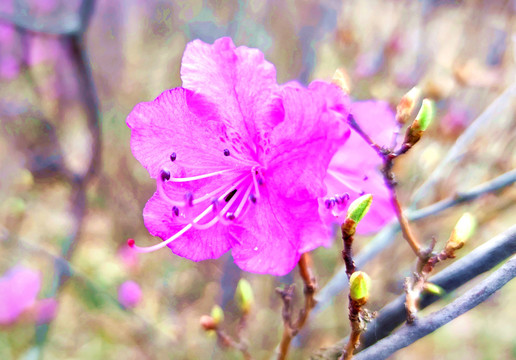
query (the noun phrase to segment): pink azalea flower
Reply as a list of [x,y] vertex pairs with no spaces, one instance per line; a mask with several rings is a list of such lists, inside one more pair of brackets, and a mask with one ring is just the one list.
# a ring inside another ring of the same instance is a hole
[[36,324],[43,324],[48,323],[56,317],[58,308],[58,302],[53,298],[40,299],[36,304]]
[[41,277],[39,272],[20,266],[16,266],[4,274],[0,279],[0,325],[8,325],[14,323],[22,313],[30,308],[35,304],[37,295],[41,286]]
[[[373,195],[373,203],[369,212],[357,228],[358,233],[366,233],[377,232],[388,222],[394,218],[395,214],[394,209],[390,201],[389,191],[385,185],[380,169],[382,165],[381,157],[353,130],[348,140],[339,150],[331,160],[325,182],[328,189],[328,195],[320,201],[320,212],[329,224],[334,223],[341,223],[345,217],[348,204],[363,194],[369,193]],[[380,101],[361,101],[351,104],[351,112],[357,122],[361,127],[377,144],[388,147],[391,141],[395,127],[395,115],[386,102]]]
[[309,86],[277,86],[275,66],[266,61],[260,50],[234,46],[230,38],[221,38],[212,45],[196,40],[187,45],[183,58],[181,72],[183,87],[164,92],[155,101],[138,104],[127,118],[127,124],[132,129],[131,146],[134,155],[157,181],[157,191],[148,202],[144,210],[144,222],[150,233],[166,241],[148,248],[139,248],[130,240],[130,245],[143,253],[167,246],[176,254],[195,261],[219,257],[230,249],[237,265],[246,271],[279,275],[287,274],[296,264],[301,253],[311,250],[325,242],[327,230],[318,212],[318,198],[326,194],[324,179],[330,159],[349,134],[344,120],[347,115],[346,97],[337,86],[316,81]]
[[118,290],[118,299],[121,304],[126,308],[132,308],[136,306],[141,300],[142,296],[142,292],[140,286],[136,282],[132,281],[126,281],[121,284]]

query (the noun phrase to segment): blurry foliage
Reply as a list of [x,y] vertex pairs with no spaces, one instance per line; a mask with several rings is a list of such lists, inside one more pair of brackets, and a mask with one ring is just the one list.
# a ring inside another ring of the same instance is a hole
[[[410,195],[442,159],[457,137],[516,77],[514,52],[515,5],[513,1],[397,1],[393,0],[341,1],[336,0],[234,1],[97,0],[85,40],[100,104],[102,159],[100,170],[86,188],[86,210],[71,263],[76,270],[59,294],[60,307],[43,349],[45,359],[199,359],[238,359],[241,355],[234,351],[223,352],[199,327],[199,318],[224,299],[226,331],[235,334],[240,313],[232,295],[240,276],[228,254],[217,260],[193,263],[163,251],[129,260],[122,254],[126,238],[150,238],[142,222],[142,208],[156,187],[131,153],[125,117],[136,103],[153,99],[162,91],[180,85],[179,70],[184,46],[195,37],[210,42],[223,35],[232,36],[236,44],[260,48],[277,67],[279,83],[298,78],[305,83],[315,78],[330,79],[337,67],[346,69],[351,79],[353,97],[385,99],[394,105],[411,86],[420,85],[426,95],[437,101],[438,118],[412,152],[396,163],[402,204],[409,204]],[[71,45],[58,35],[34,33],[9,25],[6,5],[2,0],[0,26],[14,28],[9,38],[0,38],[0,66],[9,60],[16,71],[0,78],[0,222],[1,226],[0,273],[19,261],[44,272],[44,289],[52,289],[53,256],[61,256],[63,245],[77,225],[74,213],[74,184],[65,179],[62,169],[81,175],[91,159],[92,143],[74,63],[70,61]],[[516,313],[510,303],[516,293],[514,282],[492,299],[414,345],[395,354],[397,359],[475,359],[516,358],[515,331]],[[516,167],[516,126],[513,101],[497,118],[491,119],[444,181],[439,182],[422,204],[428,204],[480,183]],[[492,194],[414,224],[421,240],[436,236],[442,246],[461,213],[469,210],[479,221],[478,234],[461,249],[460,256],[514,223],[516,191],[514,185],[498,194]],[[290,283],[293,277],[279,278],[242,273],[250,282],[256,297],[246,330],[251,352],[257,359],[267,359],[281,338],[281,302],[273,289],[280,283]],[[388,250],[363,268],[374,279],[368,309],[376,310],[401,293],[403,279],[413,268],[413,255],[400,237]],[[305,358],[320,347],[330,345],[348,333],[347,297],[343,295],[315,317],[295,341],[290,358]],[[34,351],[34,324],[22,323],[0,331],[0,359],[17,359]],[[339,240],[331,248],[314,251],[314,262],[320,286],[325,284],[341,265]],[[130,278],[143,286],[143,302],[133,311],[121,310],[116,301],[116,286]],[[74,6],[61,18],[40,17],[53,27],[75,18]],[[358,252],[368,239],[358,237],[354,245]],[[299,305],[302,286],[294,271]],[[422,311],[427,314],[443,302]]]

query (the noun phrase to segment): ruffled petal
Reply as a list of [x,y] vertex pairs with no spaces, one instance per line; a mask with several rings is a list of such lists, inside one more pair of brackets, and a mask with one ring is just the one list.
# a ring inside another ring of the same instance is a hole
[[357,122],[364,131],[366,133],[380,146],[389,146],[391,142],[396,123],[395,120],[395,115],[388,103],[384,101],[369,100],[363,101],[353,102],[351,106],[351,112]]
[[[194,261],[198,261],[217,258],[229,250],[231,246],[236,242],[228,231],[228,227],[222,224],[216,224],[205,231],[193,228],[188,230],[181,236],[168,245],[172,252],[178,255]],[[148,200],[143,212],[144,222],[151,235],[159,237],[164,240],[168,239],[186,226],[189,221],[182,221],[175,216],[169,204],[165,201],[156,193]],[[207,215],[207,219],[211,219],[214,215]],[[196,215],[198,215],[205,209],[200,209]]]
[[[208,102],[199,95],[182,88],[176,88],[164,92],[153,101],[137,104],[127,118],[127,125],[132,129],[131,140],[131,148],[134,155],[148,171],[151,177],[158,178],[163,167],[169,169],[174,176],[193,176],[218,170],[238,167],[247,161],[228,138],[225,125],[220,121],[213,105]],[[224,149],[230,150],[231,156],[224,156]],[[170,157],[173,152],[177,156],[173,163]]]
[[[380,171],[383,162],[376,152],[353,130],[345,145],[340,148],[331,160],[326,177],[324,181],[328,189],[326,197],[349,194],[349,203],[367,192],[373,195],[373,202],[369,212],[357,228],[357,233],[368,233],[378,231],[395,216],[394,210],[390,202],[389,192],[384,183],[383,176]],[[352,109],[355,119],[364,130],[368,134],[381,145],[386,145],[390,143],[395,124],[395,118],[387,103],[378,101],[353,102]],[[343,222],[346,212],[346,207],[340,209],[336,206],[328,209],[322,200],[320,206],[320,213],[327,223]]]
[[[330,160],[339,147],[344,144],[349,134],[349,129],[343,119],[346,114],[345,97],[341,90],[335,86],[329,85],[312,89],[290,86],[282,88],[282,102],[285,114],[285,120],[275,127],[270,138],[270,145],[264,155],[267,169],[265,177],[274,183],[274,187],[285,197],[300,199],[314,199],[325,194],[326,190],[323,182]],[[327,102],[327,98],[338,98],[342,99],[339,106],[334,103],[331,108]]]
[[183,87],[202,94],[212,103],[217,104],[223,121],[227,125],[230,138],[241,138],[242,146],[247,145],[251,153],[256,153],[256,146],[270,129],[282,120],[281,113],[271,113],[271,109],[278,86],[276,82],[276,71],[274,65],[265,60],[263,53],[258,50],[242,46],[237,48],[229,37],[217,39],[213,44],[207,44],[199,40],[192,41],[187,45],[182,59],[181,76],[183,83]]
[[296,265],[302,252],[308,251],[322,244],[319,240],[324,238],[325,230],[318,214],[316,200],[300,201],[285,198],[267,183],[261,191],[261,196],[257,203],[250,206],[247,216],[243,219],[241,227],[232,227],[230,231],[238,241],[232,248],[232,253],[235,263],[242,269],[249,272],[262,273],[281,276],[291,271]]
[[0,288],[2,295],[0,299],[0,324],[8,324],[14,322],[21,313],[22,313],[34,303],[41,286],[41,277],[38,272],[21,266],[16,266],[7,272],[0,280]]

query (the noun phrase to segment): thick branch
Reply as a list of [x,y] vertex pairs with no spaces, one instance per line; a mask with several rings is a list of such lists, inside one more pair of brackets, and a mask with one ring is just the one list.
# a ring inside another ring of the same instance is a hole
[[[465,202],[471,201],[485,194],[493,192],[504,188],[516,182],[516,169],[505,173],[466,192],[461,192],[456,195],[443,200],[421,209],[406,212],[407,219],[412,221],[419,220],[439,213],[449,208]],[[397,221],[388,225],[370,241],[366,245],[362,250],[355,258],[356,265],[360,268],[364,266],[367,262],[371,260],[384,249],[391,244],[400,228]],[[346,278],[347,278],[346,269],[343,267],[328,283],[325,287],[320,290],[317,295],[318,305],[314,308],[313,313],[317,313],[330,303],[331,299],[345,289],[347,285]]]
[[[428,280],[441,287],[447,292],[451,292],[469,281],[475,277],[485,272],[490,270],[501,262],[513,255],[516,251],[516,226],[513,226],[503,233],[493,238],[475,249],[467,255],[459,259]],[[361,340],[364,347],[368,347],[387,336],[398,326],[406,320],[405,300],[405,296],[402,295],[383,308],[375,319],[370,323]],[[324,358],[332,359],[337,357],[343,345],[347,341],[347,337],[326,351]],[[428,294],[423,296],[420,302],[420,310],[438,300],[438,296]]]
[[459,316],[472,309],[484,301],[516,276],[516,258],[512,258],[499,269],[477,285],[448,305],[424,318],[419,319],[414,325],[405,325],[394,334],[384,339],[373,346],[361,352],[355,356],[355,360],[378,360],[385,359],[397,351],[413,343],[419,339],[431,333]]
[[417,189],[412,197],[412,204],[415,205],[422,199],[435,184],[439,180],[446,176],[446,172],[452,168],[453,163],[461,159],[467,146],[471,143],[486,125],[491,121],[496,121],[498,114],[511,104],[516,92],[516,84],[513,84],[508,88],[483,111],[477,118],[460,136],[444,158],[420,187]]

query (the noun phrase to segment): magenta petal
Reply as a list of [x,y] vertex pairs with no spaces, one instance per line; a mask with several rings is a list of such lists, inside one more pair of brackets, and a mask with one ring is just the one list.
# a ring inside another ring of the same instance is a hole
[[[167,246],[176,254],[194,261],[198,261],[217,258],[229,250],[234,241],[230,235],[226,226],[217,224],[206,230],[191,229]],[[147,203],[143,211],[144,221],[147,228],[152,235],[157,236],[164,240],[168,239],[187,225],[187,221],[180,221],[181,219],[174,215],[170,205],[157,194],[154,194]]]
[[[234,166],[238,164],[239,158],[236,152],[230,157],[222,156],[225,148],[233,148],[228,144],[224,125],[217,120],[217,116],[213,111],[209,112],[204,111],[206,117],[201,117],[192,113],[191,109],[196,107],[208,108],[208,106],[201,98],[182,88],[176,88],[171,90],[164,92],[153,101],[138,104],[128,116],[127,123],[132,130],[131,141],[131,147],[134,155],[148,171],[152,178],[158,178],[161,169],[168,168],[174,174],[185,168],[198,169],[182,175],[192,176],[201,173]],[[170,157],[172,153],[176,153],[176,160],[172,163]]]
[[285,113],[285,120],[275,127],[270,138],[270,148],[265,151],[265,161],[269,167],[270,176],[275,188],[285,196],[300,199],[314,199],[325,194],[326,190],[323,182],[329,162],[340,145],[344,144],[349,134],[349,130],[343,119],[346,115],[344,105],[340,106],[341,112],[333,111],[326,102],[326,96],[331,96],[331,92],[289,86],[283,88],[281,96]]
[[16,266],[7,272],[0,280],[0,311],[0,324],[9,324],[13,322],[27,309],[33,305],[39,292],[41,285],[41,277],[38,272],[21,266]]
[[396,124],[395,119],[395,115],[389,104],[384,101],[367,100],[369,101],[360,101],[352,103],[351,108],[351,112],[359,125],[376,143],[382,146],[389,146],[391,142],[393,134]]
[[199,40],[192,41],[187,45],[182,59],[181,74],[183,87],[202,94],[211,102],[218,105],[223,120],[233,135],[241,137],[252,145],[259,142],[261,134],[268,132],[281,118],[270,116],[269,112],[274,93],[277,91],[276,72],[274,65],[264,59],[264,55],[261,51],[243,46],[237,48],[229,37],[217,39],[213,44],[207,44]]
[[126,308],[133,308],[138,305],[141,300],[142,296],[142,291],[138,283],[129,280],[124,282],[119,286],[118,291],[118,301]]
[[317,200],[299,201],[285,198],[266,184],[267,189],[261,191],[261,195],[256,204],[251,205],[248,213],[241,226],[231,228],[231,232],[238,241],[232,248],[232,254],[235,262],[242,270],[258,273],[264,273],[281,276],[291,271],[296,265],[302,252],[308,251],[320,245],[320,239],[324,238],[325,231],[317,212]]
[[[349,194],[349,203],[365,193],[373,194],[373,203],[369,212],[357,228],[357,233],[366,233],[378,231],[396,215],[390,201],[389,193],[384,183],[380,169],[382,165],[382,160],[374,150],[356,133],[352,131],[347,143],[339,149],[331,161],[325,181],[328,190],[326,199],[338,195]],[[395,118],[387,103],[374,101],[353,102],[352,110],[356,120],[360,125],[373,139],[381,144],[389,144],[395,127]],[[333,206],[329,210],[322,200],[320,207],[320,211],[323,218],[329,223],[342,222],[346,212],[346,207]]]

